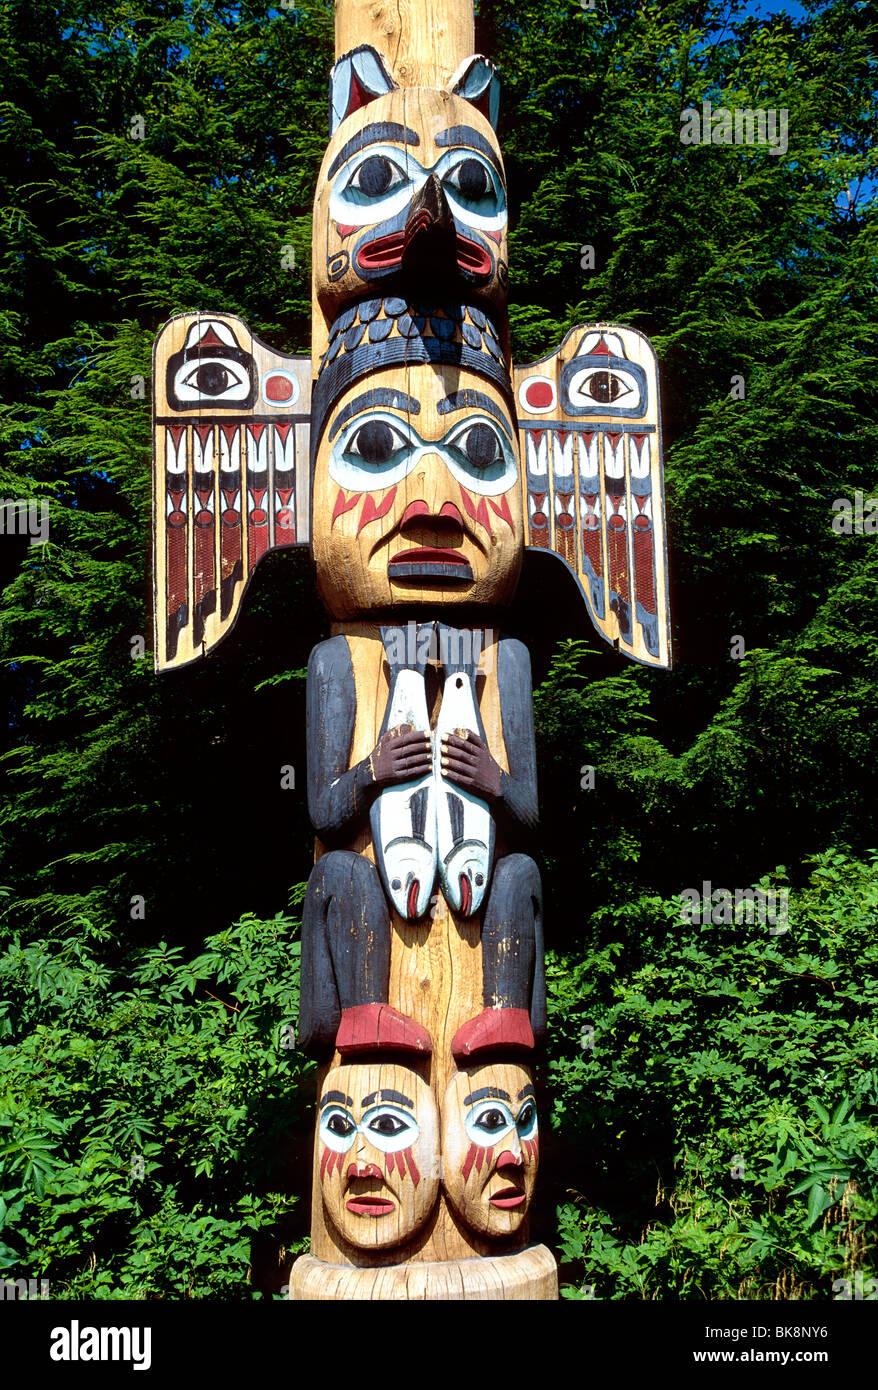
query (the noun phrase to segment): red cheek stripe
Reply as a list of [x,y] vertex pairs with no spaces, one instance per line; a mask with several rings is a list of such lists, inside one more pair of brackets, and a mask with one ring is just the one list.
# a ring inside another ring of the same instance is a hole
[[320,1172],[321,1181],[324,1180],[329,1159],[332,1157],[333,1151],[328,1148],[325,1148],[321,1159]]
[[514,530],[513,522],[507,498],[504,494],[499,505],[492,499],[488,499],[491,508],[497,516],[506,521],[510,528]]
[[477,1152],[480,1152],[477,1145],[471,1142],[466,1158],[461,1171],[465,1182],[468,1178],[475,1161]]
[[384,501],[377,508],[372,494],[367,494],[363,507],[358,527],[358,536],[364,527],[373,521],[384,517],[389,511],[395,499],[396,487],[393,487],[388,493]]
[[404,1158],[407,1163],[409,1171],[415,1187],[419,1184],[420,1178],[419,1171],[414,1160],[411,1148],[406,1148],[398,1158],[399,1163]]
[[331,526],[333,526],[340,515],[342,515],[353,508],[360,501],[361,494],[355,493],[350,501],[345,501],[344,491],[339,489],[335,503],[332,518]]
[[485,498],[481,498],[477,506],[469,493],[459,484],[462,499],[465,510],[471,519],[484,526],[488,533],[492,535],[490,520]]

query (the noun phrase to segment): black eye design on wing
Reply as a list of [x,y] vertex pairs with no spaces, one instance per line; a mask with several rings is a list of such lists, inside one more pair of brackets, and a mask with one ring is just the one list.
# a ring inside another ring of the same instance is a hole
[[173,409],[184,410],[199,406],[219,404],[232,409],[248,409],[254,404],[256,382],[253,356],[236,347],[217,344],[208,348],[199,346],[183,350],[169,357],[166,386],[169,406]]
[[214,360],[209,360],[201,363],[185,376],[181,376],[178,384],[191,389],[202,396],[219,397],[232,388],[247,385],[247,376],[238,365],[227,364]]
[[576,392],[582,399],[588,399],[601,404],[610,404],[632,394],[635,389],[630,380],[615,372],[606,370],[597,370],[586,375],[576,383]]

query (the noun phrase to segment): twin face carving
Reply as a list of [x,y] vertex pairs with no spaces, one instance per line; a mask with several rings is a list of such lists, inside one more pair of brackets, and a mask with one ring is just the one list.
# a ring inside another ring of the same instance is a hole
[[436,1206],[441,1186],[455,1215],[478,1234],[498,1238],[516,1235],[528,1212],[536,1180],[538,1161],[538,1125],[534,1090],[528,1069],[515,1063],[491,1063],[454,1074],[439,1108],[428,1086],[410,1069],[382,1064],[352,1064],[331,1069],[321,1089],[317,1153],[324,1208],[342,1238],[358,1248],[382,1250],[406,1243],[423,1228]]

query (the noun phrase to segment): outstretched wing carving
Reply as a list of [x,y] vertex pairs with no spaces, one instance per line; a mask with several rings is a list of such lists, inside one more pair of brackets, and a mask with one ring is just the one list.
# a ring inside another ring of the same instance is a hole
[[575,576],[597,632],[631,659],[654,666],[670,667],[671,656],[662,458],[657,363],[650,341],[634,329],[612,325],[589,325],[570,330],[557,352],[536,363],[513,368],[524,479],[527,546],[559,554]]
[[170,320],[159,333],[154,347],[153,494],[153,541],[155,661],[157,671],[183,666],[208,653],[233,627],[249,578],[260,558],[271,549],[308,544],[310,529],[309,431],[310,427],[311,358],[279,354],[254,337],[240,318],[226,314],[189,313]]

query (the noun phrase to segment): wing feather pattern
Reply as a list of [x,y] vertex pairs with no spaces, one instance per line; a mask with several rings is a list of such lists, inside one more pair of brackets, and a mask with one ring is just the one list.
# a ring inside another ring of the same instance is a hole
[[240,318],[226,314],[191,313],[175,317],[162,327],[154,346],[153,489],[154,653],[158,672],[183,666],[208,653],[233,628],[250,575],[261,557],[272,549],[308,544],[310,529],[309,437],[311,378],[311,357],[278,354],[252,335]]
[[670,667],[671,655],[663,476],[657,362],[651,344],[638,330],[614,325],[590,325],[572,329],[556,353],[539,362],[513,369],[524,480],[527,546],[556,553],[574,574],[595,627],[604,639],[633,660],[658,667]]

